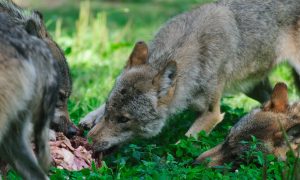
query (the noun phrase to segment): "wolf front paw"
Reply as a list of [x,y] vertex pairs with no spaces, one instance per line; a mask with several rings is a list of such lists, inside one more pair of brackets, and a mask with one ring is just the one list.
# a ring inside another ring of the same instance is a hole
[[84,129],[86,130],[90,130],[95,124],[95,123],[97,116],[91,113],[94,113],[92,112],[88,114],[84,117],[84,118],[80,120],[79,125],[79,127]]
[[85,130],[89,130],[94,126],[95,126],[96,123],[101,120],[104,114],[104,110],[105,106],[103,105],[101,106],[97,109],[89,113],[83,118],[81,119],[79,123],[79,127],[85,129]]

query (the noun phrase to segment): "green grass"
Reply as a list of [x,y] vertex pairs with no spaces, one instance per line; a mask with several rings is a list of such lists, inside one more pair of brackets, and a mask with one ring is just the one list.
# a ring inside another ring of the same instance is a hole
[[[70,66],[73,80],[73,92],[69,102],[69,109],[72,120],[76,123],[86,114],[104,102],[114,83],[115,79],[121,71],[129,55],[135,41],[143,39],[147,41],[151,39],[160,26],[167,20],[178,13],[194,8],[198,5],[210,0],[166,0],[157,0],[148,1],[140,0],[136,1],[130,0],[110,1],[102,1],[82,2],[78,4],[71,2],[65,6],[50,10],[41,9],[45,15],[46,23],[52,35],[65,52]],[[116,153],[104,159],[102,168],[98,169],[94,167],[76,172],[70,172],[52,168],[51,173],[51,179],[64,179],[68,177],[72,179],[182,179],[260,179],[264,177],[271,179],[291,178],[295,158],[289,157],[287,162],[280,162],[273,156],[264,157],[255,150],[255,142],[251,142],[254,148],[249,153],[253,153],[258,157],[254,159],[254,163],[243,164],[235,171],[230,171],[230,164],[214,169],[208,168],[204,165],[193,166],[192,162],[199,154],[221,142],[235,122],[248,111],[259,104],[243,95],[239,94],[231,97],[224,97],[222,101],[222,111],[226,113],[225,120],[208,136],[202,133],[199,134],[201,141],[184,137],[185,133],[196,117],[195,113],[191,111],[185,111],[171,118],[161,134],[154,138],[148,140],[138,139],[123,147]],[[291,76],[290,69],[286,64],[275,69],[270,79],[274,85],[278,80],[288,82],[291,99],[296,99],[297,95]],[[16,177],[12,171],[9,177]],[[180,139],[180,144],[174,145]]]

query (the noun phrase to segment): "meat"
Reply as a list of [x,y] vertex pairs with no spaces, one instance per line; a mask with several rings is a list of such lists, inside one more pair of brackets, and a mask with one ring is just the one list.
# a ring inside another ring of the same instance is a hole
[[[49,144],[50,146],[52,162],[53,166],[57,167],[58,168],[69,170],[69,171],[80,170],[84,168],[88,168],[92,166],[92,161],[95,161],[92,157],[92,150],[91,146],[86,139],[82,137],[76,136],[71,139],[69,139],[62,133],[56,133],[56,140],[50,140]],[[96,160],[96,165],[100,168],[101,162],[100,160]]]

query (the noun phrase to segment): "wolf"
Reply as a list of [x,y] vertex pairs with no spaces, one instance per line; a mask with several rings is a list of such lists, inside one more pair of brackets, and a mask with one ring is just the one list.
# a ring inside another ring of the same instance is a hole
[[[58,68],[60,77],[59,86],[59,97],[56,105],[55,112],[55,118],[52,120],[50,125],[52,129],[59,132],[63,132],[66,136],[71,137],[80,133],[80,131],[74,124],[70,119],[67,107],[67,103],[68,99],[71,94],[72,90],[72,82],[71,77],[69,71],[69,67],[63,52],[56,42],[52,38],[50,34],[48,33],[44,24],[43,17],[41,13],[37,11],[34,11],[37,17],[38,15],[40,20],[37,26],[36,30],[35,35],[44,41],[45,41],[52,54],[59,65]],[[17,19],[21,20],[25,16],[21,14],[27,13],[31,13],[24,10],[8,0],[0,0],[0,12],[4,13],[4,12]]]
[[[0,95],[0,158],[9,163],[24,179],[48,179],[46,173],[50,164],[50,160],[48,142],[48,127],[50,122],[53,118],[58,95],[58,65],[47,45],[43,40],[36,36],[41,20],[39,16],[33,12],[16,12],[21,16],[12,16],[10,12],[14,6],[10,1],[0,1],[0,24],[1,22],[0,31],[0,82],[1,86]],[[32,134],[35,145],[36,156],[34,153],[30,140]]]
[[[67,134],[74,134],[73,123],[67,118],[61,118],[64,116],[69,118],[66,108],[67,99],[71,91],[71,82],[65,57],[59,47],[52,39],[46,31],[42,16],[39,12],[25,10],[19,7],[10,0],[0,0],[0,21],[1,25],[0,30],[0,61],[1,75],[0,82],[1,86],[0,95],[0,122],[1,126],[0,131],[0,159],[9,163],[26,179],[47,179],[46,173],[48,170],[50,160],[48,144],[48,134],[49,123],[56,124]],[[36,157],[33,152],[30,141],[32,136],[35,144]],[[54,119],[54,112],[56,116]]]
[[248,145],[240,142],[245,141],[251,141],[251,135],[256,137],[262,143],[258,145],[258,149],[265,153],[273,154],[282,160],[286,160],[286,154],[289,150],[293,151],[295,155],[299,155],[300,135],[300,101],[289,104],[288,99],[287,86],[283,83],[277,83],[274,88],[271,98],[262,108],[258,108],[253,110],[248,114],[241,118],[232,128],[229,134],[225,139],[226,140],[213,148],[205,152],[196,159],[195,163],[202,163],[205,159],[210,158],[211,160],[208,164],[208,166],[217,166],[226,163],[233,162],[236,164],[242,162],[240,155],[244,152],[248,151],[249,149]]
[[105,103],[85,117],[80,122],[80,126],[90,130],[89,137],[93,140],[94,151],[99,152],[106,151],[118,146],[136,137],[148,138],[158,134],[170,116],[185,109],[190,108],[198,112],[199,116],[187,132],[187,136],[197,137],[197,133],[202,130],[209,132],[223,119],[223,114],[220,109],[220,101],[223,94],[243,92],[262,103],[267,101],[272,91],[268,81],[268,73],[277,65],[286,59],[299,75],[300,69],[300,1],[296,0],[281,1],[277,0],[220,0],[220,1],[203,5],[193,10],[174,17],[162,26],[149,45],[143,41],[137,42],[123,70],[117,79]]

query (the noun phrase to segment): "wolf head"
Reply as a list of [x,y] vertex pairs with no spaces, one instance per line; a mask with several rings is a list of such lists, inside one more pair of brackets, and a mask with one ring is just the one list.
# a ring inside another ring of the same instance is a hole
[[[279,83],[274,87],[271,99],[260,109],[256,109],[245,116],[233,127],[224,142],[205,152],[196,159],[196,163],[201,163],[206,159],[210,158],[209,166],[214,166],[221,165],[224,163],[232,162],[236,163],[242,161],[239,156],[244,152],[249,151],[249,145],[240,142],[245,141],[250,141],[252,136],[254,136],[263,143],[258,145],[258,149],[265,153],[271,153],[284,160],[286,157],[286,152],[290,150],[296,151],[300,143],[300,103],[298,102],[291,105],[288,104],[287,86],[283,83]],[[286,132],[287,138],[284,136]]]
[[162,128],[165,122],[166,108],[171,101],[175,91],[177,66],[175,61],[170,61],[158,70],[152,67],[147,63],[148,55],[148,46],[143,42],[137,42],[123,71],[116,81],[115,85],[110,94],[106,103],[104,115],[100,121],[93,128],[89,133],[89,137],[93,139],[95,151],[105,151],[126,142],[135,137],[144,137],[146,138],[154,136],[158,134]]
[[35,23],[28,23],[26,27],[27,31],[28,31],[40,38],[47,44],[53,56],[57,61],[59,65],[59,69],[58,72],[60,72],[59,93],[58,99],[55,110],[55,116],[51,123],[50,127],[56,131],[63,132],[66,136],[71,137],[75,135],[80,133],[79,129],[76,127],[70,119],[67,107],[67,102],[72,90],[72,83],[67,62],[63,52],[57,44],[52,38],[47,31],[43,22],[43,18],[41,14],[37,11],[35,11],[36,15],[39,16],[41,20],[39,26]]
[[77,129],[70,119],[67,109],[67,101],[71,93],[72,85],[67,62],[63,52],[51,37],[47,31],[43,21],[42,15],[37,11],[30,11],[23,9],[19,7],[10,0],[0,0],[0,13],[8,13],[14,20],[14,22],[10,22],[24,27],[24,28],[29,34],[41,39],[47,44],[53,56],[57,61],[59,65],[58,73],[60,71],[59,94],[59,99],[56,106],[55,113],[55,118],[51,123],[51,127],[56,130],[60,131],[69,136],[76,135],[74,134],[79,133],[79,129]]
[[[67,62],[63,52],[58,45],[52,38],[47,31],[42,20],[39,27],[33,27],[27,26],[27,31],[34,31],[36,28],[36,36],[44,40],[48,46],[52,54],[59,64],[59,68],[58,72],[60,72],[59,85],[59,92],[58,99],[55,110],[55,116],[51,123],[51,128],[57,131],[62,132],[67,136],[71,137],[80,133],[79,129],[76,127],[70,119],[67,106],[67,102],[71,94],[72,90],[72,83]],[[41,13],[35,11],[36,14],[43,20]]]

